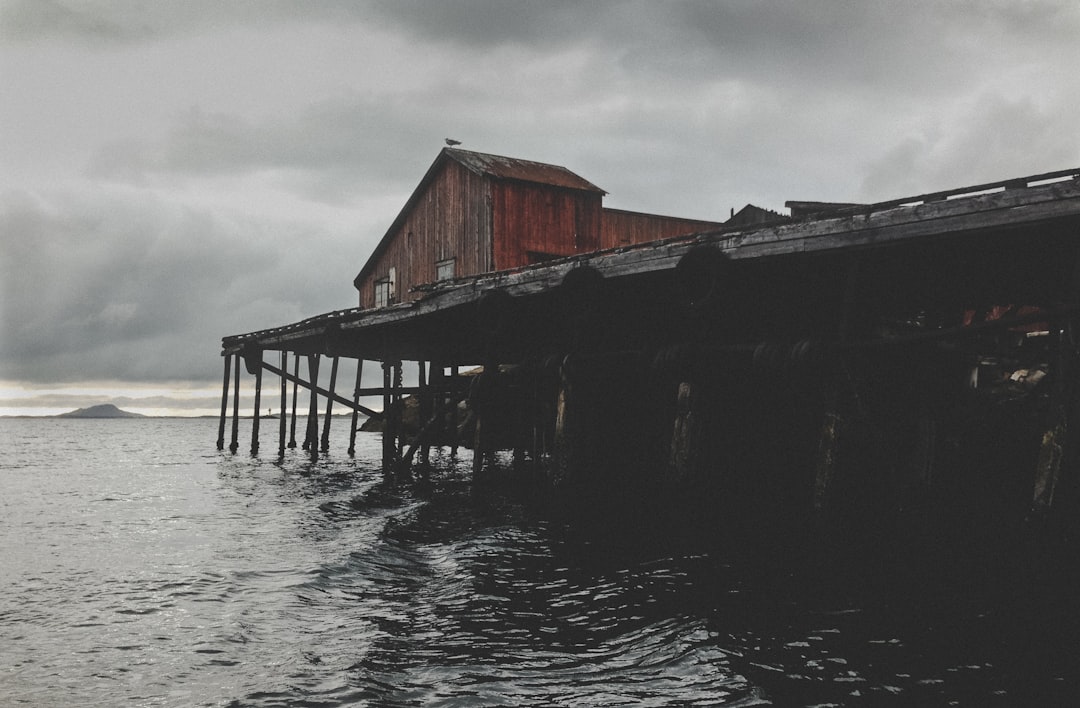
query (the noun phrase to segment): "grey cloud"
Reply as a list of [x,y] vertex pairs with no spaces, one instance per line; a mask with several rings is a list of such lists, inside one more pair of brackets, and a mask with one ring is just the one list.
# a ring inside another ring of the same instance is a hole
[[[320,263],[323,254],[289,246],[297,232],[289,228],[242,220],[227,221],[202,211],[171,204],[148,203],[145,194],[130,199],[96,194],[87,196],[53,195],[36,198],[8,194],[0,205],[0,282],[3,298],[0,320],[0,378],[46,382],[88,380],[205,380],[214,376],[220,337],[351,304],[349,280],[359,264],[344,262],[331,269]],[[342,282],[341,288],[319,287],[320,268]]]
[[239,175],[266,170],[280,171],[281,186],[313,201],[341,204],[362,195],[401,190],[414,178],[417,167],[405,158],[422,142],[430,144],[432,157],[441,145],[437,126],[424,123],[415,110],[395,108],[369,98],[353,97],[318,103],[298,115],[257,122],[238,115],[192,109],[183,114],[159,143],[115,142],[99,147],[87,168],[88,175],[137,184],[147,184],[156,176],[171,175],[194,178],[216,175]]

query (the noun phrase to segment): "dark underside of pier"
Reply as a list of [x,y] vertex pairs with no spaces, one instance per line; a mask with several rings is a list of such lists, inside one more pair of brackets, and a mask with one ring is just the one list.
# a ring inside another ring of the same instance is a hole
[[[997,519],[1056,524],[1068,534],[1078,513],[1080,401],[1080,169],[830,212],[817,218],[748,230],[734,228],[548,263],[541,266],[432,284],[417,301],[374,310],[345,309],[273,329],[226,337],[220,447],[224,447],[230,377],[243,360],[260,387],[264,370],[281,377],[283,412],[287,380],[310,390],[307,449],[317,455],[319,399],[383,420],[386,471],[422,469],[431,446],[472,446],[477,474],[496,450],[513,450],[516,463],[537,471],[557,487],[605,489],[640,495],[663,489],[691,495],[710,509],[739,508],[774,517],[807,518],[855,529],[916,512],[960,525],[992,524]],[[340,357],[381,363],[384,386],[342,397],[333,391]],[[419,384],[402,387],[402,361],[419,362]],[[332,359],[331,384],[318,386],[319,358]],[[381,411],[360,407],[360,396],[382,395]],[[285,419],[282,415],[278,452],[286,450]],[[461,376],[465,366],[481,366],[483,373]],[[237,449],[234,398],[232,450]]]

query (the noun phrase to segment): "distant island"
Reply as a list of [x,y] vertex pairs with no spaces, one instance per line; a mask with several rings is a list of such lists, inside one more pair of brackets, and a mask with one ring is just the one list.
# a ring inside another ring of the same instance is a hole
[[140,414],[124,411],[111,404],[101,404],[64,413],[57,416],[63,418],[138,418],[147,417]]

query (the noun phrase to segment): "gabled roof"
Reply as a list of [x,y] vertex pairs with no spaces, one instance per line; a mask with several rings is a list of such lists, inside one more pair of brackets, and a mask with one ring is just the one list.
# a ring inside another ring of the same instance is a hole
[[439,158],[447,157],[454,160],[473,172],[499,179],[507,179],[537,183],[564,188],[596,192],[607,194],[604,190],[582,178],[564,167],[519,159],[444,147]]
[[488,154],[447,147],[443,148],[374,250],[353,282],[358,289],[361,282],[374,266],[374,262],[390,243],[391,238],[411,211],[429,184],[436,176],[446,162],[452,160],[474,173],[492,178],[528,182],[568,189],[606,194],[604,190],[582,178],[564,167],[514,158]]

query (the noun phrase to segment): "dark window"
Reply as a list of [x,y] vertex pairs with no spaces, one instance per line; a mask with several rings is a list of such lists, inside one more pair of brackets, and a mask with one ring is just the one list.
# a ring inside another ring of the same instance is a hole
[[390,301],[390,282],[388,278],[384,278],[376,281],[374,285],[375,307],[384,307],[388,305]]

